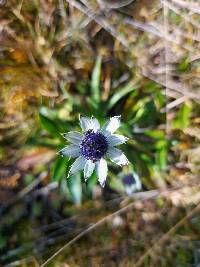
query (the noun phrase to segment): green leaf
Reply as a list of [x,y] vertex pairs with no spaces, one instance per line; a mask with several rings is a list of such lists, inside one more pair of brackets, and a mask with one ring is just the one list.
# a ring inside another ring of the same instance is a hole
[[[151,126],[155,124],[157,118],[156,113],[156,108],[155,104],[153,100],[149,101],[149,99],[145,98],[147,99],[142,99],[141,101],[138,101],[138,103],[140,102],[140,108],[139,105],[138,105],[137,109],[138,107],[138,109],[135,116],[131,122],[134,123],[138,122],[136,123],[140,126],[138,127],[148,127],[150,124]],[[154,114],[154,116],[151,115]],[[147,100],[148,102],[145,101]]]
[[135,86],[131,83],[127,84],[124,88],[121,88],[116,92],[115,93],[110,100],[108,106],[109,109],[111,109],[118,101],[131,92],[135,89]]
[[162,130],[156,129],[152,129],[154,130],[149,130],[145,132],[145,136],[146,135],[155,139],[163,139],[165,136],[165,132]]
[[156,155],[156,163],[158,166],[160,170],[165,170],[167,166],[167,154],[168,156],[167,152],[167,148],[166,147],[164,148],[159,150]]
[[99,106],[97,102],[93,101],[95,100],[91,98],[87,98],[87,103],[89,104],[90,108],[91,109],[95,111],[96,110],[98,110],[98,106]]
[[80,205],[82,200],[82,191],[81,178],[80,173],[77,173],[77,174],[70,176],[67,180],[69,191],[71,195],[73,201],[76,205]]
[[59,133],[57,125],[53,122],[55,121],[53,121],[47,117],[41,114],[39,114],[39,116],[42,127],[52,135],[55,137],[59,137],[60,139],[60,133]]
[[93,100],[98,103],[100,102],[100,85],[101,69],[102,60],[101,56],[98,56],[93,70],[91,83],[92,97]]
[[6,245],[7,243],[6,240],[7,242],[6,238],[6,237],[1,236],[0,239],[0,249],[3,249]]
[[189,71],[190,67],[190,61],[188,56],[185,56],[181,62],[178,66],[178,71],[183,72]]
[[52,120],[57,119],[58,115],[58,111],[57,110],[48,108],[49,107],[42,106],[40,109],[40,114],[44,116],[45,117],[46,117]]
[[52,168],[52,180],[54,181],[58,181],[58,182],[63,178],[65,177],[66,169],[68,164],[66,163],[68,163],[68,159],[65,157],[58,156],[58,157],[55,162]]
[[97,183],[97,176],[95,171],[94,171],[90,178],[87,180],[87,186],[86,184],[87,188],[87,192],[90,197],[92,197],[92,195],[94,187]]
[[77,81],[76,88],[80,94],[84,95],[84,93],[85,95],[88,87],[88,84],[86,80],[79,80],[81,81]]
[[151,178],[154,184],[159,187],[165,187],[166,185],[166,181],[163,176],[159,170],[159,166],[157,165],[149,165],[148,167],[150,171],[151,177],[153,178]]
[[33,202],[32,205],[32,211],[34,215],[35,217],[36,215],[36,217],[41,215],[43,211],[42,207],[42,203],[40,202]]
[[58,139],[52,140],[52,138],[44,138],[40,139],[36,137],[32,137],[28,139],[27,144],[27,145],[34,146],[39,147],[37,146],[43,147],[47,147],[51,148],[56,149],[60,146],[60,143],[58,143]]
[[183,104],[177,113],[176,119],[173,122],[173,127],[179,129],[183,129],[189,126],[190,125],[190,121],[191,111],[192,111],[191,106],[187,104]]

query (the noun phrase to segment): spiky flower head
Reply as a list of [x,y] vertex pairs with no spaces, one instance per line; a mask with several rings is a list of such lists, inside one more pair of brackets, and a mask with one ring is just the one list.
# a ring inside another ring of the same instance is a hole
[[120,124],[120,116],[113,116],[101,129],[99,123],[97,119],[93,117],[80,116],[80,125],[82,129],[83,133],[75,132],[68,132],[63,135],[65,139],[72,143],[65,147],[59,152],[61,156],[66,156],[74,158],[78,157],[77,158],[72,165],[69,172],[68,176],[74,174],[79,171],[84,170],[84,177],[86,181],[92,174],[95,168],[96,169],[99,182],[103,188],[104,187],[107,175],[108,170],[107,165],[105,158],[107,157],[113,162],[121,166],[129,163],[127,158],[122,151],[114,147],[124,143],[129,139],[123,135],[113,134],[119,128]]
[[141,190],[142,186],[141,181],[137,173],[133,172],[131,173],[130,173],[124,176],[122,181],[126,192],[129,196],[130,195],[136,191],[139,190]]

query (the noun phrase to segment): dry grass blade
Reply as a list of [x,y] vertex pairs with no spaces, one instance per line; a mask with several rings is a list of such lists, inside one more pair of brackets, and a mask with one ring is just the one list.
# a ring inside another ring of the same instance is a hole
[[[56,252],[40,266],[42,267],[47,266],[53,259],[59,255],[66,249],[84,236],[86,235],[98,227],[109,221],[114,217],[128,211],[129,210],[134,207],[135,203],[134,201],[126,206],[111,214],[98,221],[98,222],[90,226],[85,230],[76,236],[62,247]],[[149,199],[154,197],[158,195],[159,193],[158,191],[154,193],[151,192],[150,196],[147,196],[142,199]]]
[[[76,236],[57,251],[40,266],[42,267],[47,266],[51,261],[59,255],[70,246],[83,237],[98,227],[112,220],[115,216],[120,215],[128,211],[134,207],[135,207],[136,203],[142,201],[153,199],[159,196],[164,196],[166,197],[172,193],[182,188],[173,187],[175,188],[160,190],[153,190],[144,192],[140,192],[133,194],[132,198],[136,200],[136,202],[134,201],[122,208],[113,213],[106,216],[97,222],[97,223],[93,224]],[[166,234],[168,237],[168,234],[172,234],[174,230],[181,225],[188,219],[192,217],[199,209],[200,208],[200,204],[199,203],[198,207],[193,210],[177,224],[175,229],[174,228],[169,231],[170,232]],[[164,237],[164,241],[167,238],[163,236],[162,241]]]
[[[101,17],[89,8],[79,4],[77,1],[73,0],[69,2],[70,4],[77,8],[86,15],[88,16],[99,24],[107,31],[113,36],[127,48],[131,50],[132,45],[128,43],[126,39],[120,35],[113,26],[110,26],[110,25],[106,18],[101,16]],[[195,99],[196,100],[200,100],[200,98],[197,94],[190,92],[189,88],[173,81],[172,80],[167,82],[167,84],[154,75],[152,74],[147,70],[146,70],[145,66],[138,65],[142,70],[142,74],[146,77],[147,77],[164,86],[169,88],[169,89],[178,91],[179,93],[183,94],[189,98]],[[142,31],[147,32],[164,39],[169,42],[175,42],[173,37],[166,34],[164,35],[151,26],[149,24],[149,26],[140,22],[135,21],[132,19],[127,18],[123,20],[124,25],[129,24],[133,26]],[[182,42],[180,42],[176,43],[182,46],[186,49],[192,52],[194,50],[192,47],[188,46],[182,45]],[[114,14],[113,11],[112,14]],[[184,86],[184,91],[183,89]]]
[[0,181],[0,188],[9,188],[16,187],[18,183],[18,181],[21,176],[19,172],[18,172],[14,173],[14,174],[10,176],[5,178],[1,178]]
[[129,44],[128,44],[126,39],[120,34],[117,32],[116,31],[114,27],[110,25],[107,21],[97,14],[90,9],[82,5],[78,2],[74,0],[66,0],[69,4],[75,7],[86,15],[92,19],[98,24],[101,26],[114,37],[121,43],[126,47],[128,47]]
[[197,28],[200,29],[200,25],[195,21],[193,19],[191,15],[189,14],[184,14],[179,10],[181,9],[179,9],[170,2],[169,1],[161,0],[161,2],[174,12],[180,16],[182,19],[183,17],[183,20],[191,24]]
[[29,257],[24,259],[22,259],[18,260],[9,264],[4,265],[4,267],[13,267],[17,266],[15,267],[24,266],[28,266],[27,264],[31,264],[29,266],[38,267],[39,267],[39,264],[36,259],[32,256]]
[[185,95],[167,104],[166,109],[169,110],[174,108],[180,105],[185,102],[188,98],[187,98]]
[[181,0],[172,0],[172,2],[173,2],[179,6],[183,8],[185,8],[195,13],[200,14],[200,5],[197,3],[193,2],[189,2]]
[[180,41],[174,38],[174,36],[169,34],[162,34],[162,30],[159,31],[159,30],[149,24],[150,25],[148,25],[135,21],[132,19],[126,18],[128,19],[124,19],[124,23],[130,25],[131,25],[137,29],[139,29],[145,32],[151,33],[152,34],[158,37],[163,38],[167,41],[170,42],[174,43],[181,46],[183,48],[191,52],[194,52],[194,48],[190,46],[183,44],[182,41]]
[[142,68],[142,74],[146,77],[147,77],[152,80],[168,88],[168,89],[176,91],[185,96],[194,100],[198,101],[200,100],[200,96],[196,93],[191,91],[187,86],[171,80],[170,79],[167,83],[167,85],[165,81],[163,81],[160,79],[155,75],[149,71],[144,68]]
[[[18,193],[17,194],[17,195],[10,199],[5,205],[4,207],[3,205],[0,211],[1,214],[6,208],[11,206],[15,204],[18,200],[23,198],[24,197],[28,194],[35,188],[46,178],[47,174],[46,172],[44,173],[40,173],[42,174],[38,177],[39,178],[33,181],[33,182],[23,189]],[[2,219],[3,221],[3,216]]]
[[99,3],[102,9],[107,9],[105,8],[113,9],[117,9],[128,5],[132,3],[135,0],[116,0],[118,1],[114,0],[116,1],[111,0],[107,1],[108,0],[97,0]]
[[143,266],[145,259],[149,256],[154,257],[154,253],[155,253],[157,249],[160,249],[164,242],[168,240],[172,234],[174,234],[177,229],[184,224],[187,220],[191,219],[194,215],[198,213],[200,209],[200,203],[193,209],[183,218],[174,226],[166,233],[156,242],[155,243],[150,249],[145,252],[145,254],[141,257],[140,258],[137,263],[132,266],[137,267]]

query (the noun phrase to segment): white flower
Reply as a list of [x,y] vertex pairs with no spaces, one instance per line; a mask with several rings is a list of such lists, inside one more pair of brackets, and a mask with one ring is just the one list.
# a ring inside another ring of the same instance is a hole
[[137,173],[133,172],[133,173],[126,175],[123,179],[124,188],[127,194],[130,195],[135,192],[141,190],[142,186],[142,184],[140,178]]
[[113,116],[101,129],[99,123],[97,119],[93,117],[89,118],[89,117],[80,116],[80,125],[82,129],[83,134],[76,132],[69,132],[63,135],[71,144],[63,148],[59,153],[63,156],[67,156],[77,158],[70,168],[69,175],[72,175],[79,171],[84,170],[84,177],[86,181],[92,174],[95,168],[96,169],[98,180],[102,187],[104,187],[107,175],[108,170],[107,165],[105,158],[107,156],[113,162],[119,165],[127,165],[129,162],[124,153],[120,150],[115,147],[116,146],[124,143],[129,139],[123,135],[113,134],[119,128],[120,124],[120,116]]

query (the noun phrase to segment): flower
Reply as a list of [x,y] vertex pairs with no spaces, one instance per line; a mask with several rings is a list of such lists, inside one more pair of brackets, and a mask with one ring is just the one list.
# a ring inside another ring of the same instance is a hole
[[83,133],[75,132],[69,132],[62,135],[67,140],[72,143],[62,149],[59,153],[62,156],[68,156],[73,158],[77,158],[71,167],[68,176],[72,175],[79,171],[84,170],[84,177],[86,181],[92,174],[95,168],[96,169],[98,180],[102,187],[104,187],[108,172],[107,163],[105,159],[106,155],[113,162],[121,166],[123,165],[127,165],[129,162],[127,158],[123,152],[115,147],[116,146],[124,143],[129,139],[123,135],[113,134],[119,128],[120,124],[120,116],[114,116],[109,119],[101,129],[97,119],[92,116],[91,118],[83,116],[80,116],[80,125],[82,129]]
[[124,188],[127,194],[130,195],[136,191],[139,190],[141,190],[142,187],[140,179],[138,175],[134,172],[131,174],[127,174],[123,179]]

